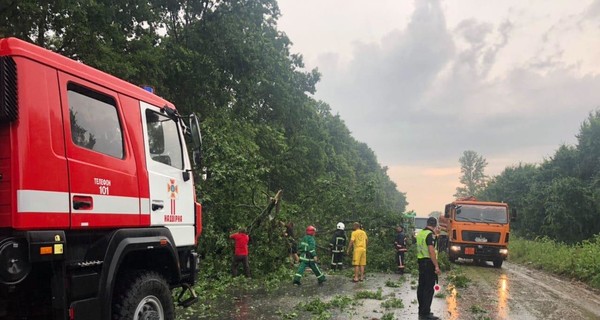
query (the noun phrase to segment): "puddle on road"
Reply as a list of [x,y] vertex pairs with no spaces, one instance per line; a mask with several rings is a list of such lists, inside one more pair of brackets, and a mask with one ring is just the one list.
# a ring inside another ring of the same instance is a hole
[[458,292],[456,288],[451,288],[449,294],[446,299],[448,313],[449,317],[446,319],[452,320],[456,320],[460,319],[460,311],[459,313],[457,298],[458,300]]
[[509,280],[506,274],[501,274],[498,280],[498,287],[497,294],[498,298],[497,311],[497,317],[501,319],[508,319],[508,310],[509,288]]

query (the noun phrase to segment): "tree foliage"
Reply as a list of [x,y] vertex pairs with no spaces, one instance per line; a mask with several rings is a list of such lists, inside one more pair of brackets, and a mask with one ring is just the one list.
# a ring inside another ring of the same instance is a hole
[[[175,103],[181,111],[198,113],[202,119],[204,163],[208,168],[206,181],[200,181],[197,192],[204,207],[204,231],[199,244],[199,252],[214,265],[210,270],[227,270],[232,247],[227,235],[238,226],[250,226],[277,190],[283,190],[283,204],[253,231],[251,249],[253,273],[258,275],[275,269],[286,256],[285,241],[281,241],[279,220],[295,222],[297,237],[308,223],[319,229],[318,242],[326,242],[338,221],[362,221],[371,236],[393,237],[393,233],[380,232],[382,226],[396,226],[407,204],[405,194],[398,191],[370,148],[354,139],[342,119],[333,113],[327,103],[311,99],[320,76],[317,70],[306,70],[301,55],[290,53],[291,41],[277,26],[279,10],[276,0],[125,0],[121,1],[103,0],[53,1],[11,0],[4,2],[0,15],[0,37],[14,36],[40,45],[135,83],[154,85],[158,94]],[[381,240],[386,251],[389,244]]]
[[483,156],[477,154],[475,151],[469,150],[463,152],[463,154],[458,161],[461,165],[461,172],[460,183],[464,186],[460,187],[457,187],[454,196],[457,198],[468,197],[476,194],[485,188],[487,176],[483,173],[488,163]]
[[506,202],[519,210],[518,220],[512,225],[516,230],[527,236],[546,236],[559,241],[573,243],[588,239],[600,232],[600,110],[589,114],[588,118],[583,121],[577,139],[577,146],[561,145],[552,157],[543,161],[540,165],[524,164],[507,168],[499,175],[490,180],[486,189],[479,193],[479,198]]

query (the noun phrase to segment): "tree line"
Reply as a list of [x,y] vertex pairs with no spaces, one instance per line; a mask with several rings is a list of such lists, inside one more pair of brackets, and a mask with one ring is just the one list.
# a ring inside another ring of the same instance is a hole
[[508,167],[500,174],[489,180],[484,188],[478,192],[477,197],[485,200],[503,201],[518,209],[519,217],[512,225],[518,234],[528,238],[547,237],[564,243],[574,243],[589,239],[600,232],[600,110],[595,110],[581,124],[575,145],[561,145],[550,158],[544,160],[539,164],[520,164]]
[[[342,119],[332,112],[328,104],[311,97],[320,78],[318,70],[306,70],[301,54],[291,53],[292,41],[276,26],[280,13],[276,0],[76,0],[9,0],[2,2],[0,10],[0,37],[14,36],[29,41],[134,83],[154,86],[157,94],[173,102],[182,113],[196,112],[202,120],[204,162],[207,168],[206,181],[199,181],[197,193],[204,208],[204,232],[199,243],[200,254],[217,264],[227,264],[231,250],[228,234],[237,227],[254,225],[253,267],[267,273],[277,267],[272,263],[285,258],[285,250],[278,236],[280,231],[279,220],[295,222],[298,237],[308,224],[314,224],[322,234],[334,229],[337,222],[359,220],[367,227],[396,224],[407,204],[405,194],[398,191],[368,145],[355,140]],[[278,190],[283,190],[283,202],[266,217],[258,217],[270,199]]]

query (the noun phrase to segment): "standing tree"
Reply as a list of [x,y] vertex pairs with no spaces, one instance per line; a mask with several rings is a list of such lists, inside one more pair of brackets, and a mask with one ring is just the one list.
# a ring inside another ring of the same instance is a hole
[[453,195],[457,198],[472,196],[480,192],[485,188],[487,176],[484,174],[484,170],[488,163],[482,156],[478,155],[475,151],[467,150],[463,154],[459,160],[461,167],[461,172],[460,183],[465,186],[455,188],[457,192]]
[[439,219],[442,214],[442,212],[440,211],[433,211],[429,213],[428,217],[433,217],[439,220]]

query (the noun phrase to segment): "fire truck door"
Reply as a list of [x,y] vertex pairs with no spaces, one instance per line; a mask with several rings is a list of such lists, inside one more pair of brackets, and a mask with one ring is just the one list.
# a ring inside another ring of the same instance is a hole
[[68,169],[70,194],[71,228],[90,228],[136,226],[140,225],[140,204],[138,183],[134,156],[129,145],[117,94],[105,88],[67,74],[59,73],[59,81],[61,90],[62,110],[64,122],[65,140]]
[[194,198],[193,179],[190,171],[191,167],[184,141],[179,119],[174,119],[170,117],[159,108],[144,102],[140,103],[143,124],[146,161],[149,177],[151,225],[166,225],[171,231],[177,246],[194,245]]

